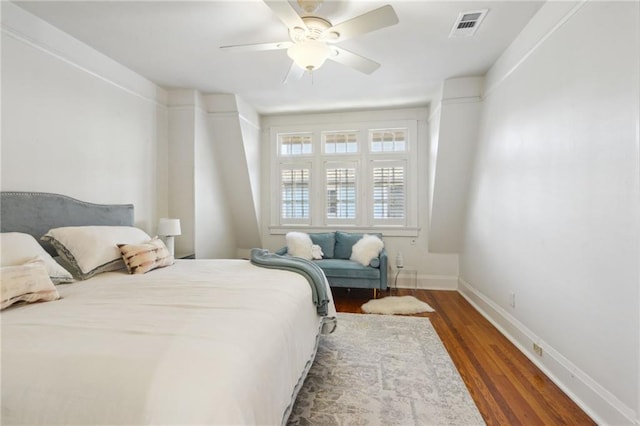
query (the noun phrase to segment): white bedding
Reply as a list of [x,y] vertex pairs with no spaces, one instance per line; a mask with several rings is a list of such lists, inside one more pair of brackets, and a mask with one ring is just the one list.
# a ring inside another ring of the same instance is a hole
[[[182,260],[171,266],[138,276],[112,271],[78,283],[57,286],[62,297],[60,301],[14,307],[2,312],[2,424],[262,424],[277,425],[285,421],[296,385],[312,360],[322,319],[317,314],[307,279],[292,272],[260,268],[242,260]],[[330,302],[330,315],[335,316],[335,307]]]

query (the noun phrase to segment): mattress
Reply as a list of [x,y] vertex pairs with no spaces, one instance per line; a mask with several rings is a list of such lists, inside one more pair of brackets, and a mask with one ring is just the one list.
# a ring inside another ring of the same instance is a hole
[[[178,260],[175,265],[140,275],[131,275],[121,272],[108,272],[78,283],[57,286],[62,297],[59,301],[11,307],[2,312],[2,424],[154,424],[283,424],[295,399],[295,394],[313,359],[323,318],[317,315],[307,279],[293,272],[260,268],[244,260]],[[335,316],[335,308],[331,301],[329,316]]]

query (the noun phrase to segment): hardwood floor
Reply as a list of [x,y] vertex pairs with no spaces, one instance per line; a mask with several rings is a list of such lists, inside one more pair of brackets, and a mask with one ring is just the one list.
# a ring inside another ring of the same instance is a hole
[[[456,291],[409,290],[394,290],[394,295],[410,294],[430,304],[437,312],[417,315],[429,318],[445,346],[471,394],[485,421],[489,425],[596,425],[593,421],[549,379],[491,324],[480,314]],[[372,290],[349,290],[337,288],[333,290],[337,312],[361,313],[360,306],[372,297]],[[383,297],[389,294],[384,292],[377,297]]]

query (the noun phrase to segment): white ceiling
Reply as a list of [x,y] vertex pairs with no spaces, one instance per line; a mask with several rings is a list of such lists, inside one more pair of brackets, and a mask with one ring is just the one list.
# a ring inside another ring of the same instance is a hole
[[[18,5],[163,87],[170,88],[195,88],[204,93],[235,93],[257,109],[258,113],[267,114],[425,105],[430,95],[444,79],[465,76],[483,75],[541,6],[542,2],[516,1],[326,1],[316,13],[335,24],[386,4],[392,4],[399,18],[399,24],[344,41],[339,46],[379,62],[383,65],[370,76],[329,60],[311,76],[306,74],[299,80],[282,84],[291,62],[284,51],[232,52],[220,50],[218,46],[289,40],[287,28],[261,0],[233,1],[108,1],[22,1]],[[468,38],[447,38],[459,13],[479,9],[490,9],[475,36]]]

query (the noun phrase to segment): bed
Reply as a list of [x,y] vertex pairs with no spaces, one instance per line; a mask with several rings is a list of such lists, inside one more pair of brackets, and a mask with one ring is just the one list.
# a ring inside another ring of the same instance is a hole
[[[2,342],[2,424],[154,424],[286,424],[297,394],[314,359],[319,336],[335,328],[335,309],[331,299],[323,316],[312,301],[312,289],[304,276],[291,271],[259,267],[246,260],[176,260],[174,264],[141,274],[128,274],[126,269],[98,273],[84,280],[55,285],[61,299],[49,302],[13,305],[1,312]],[[133,205],[97,205],[54,194],[2,192],[1,231],[30,234],[38,239],[52,228],[72,226],[133,226]],[[57,251],[45,244],[45,249],[55,255]]]

